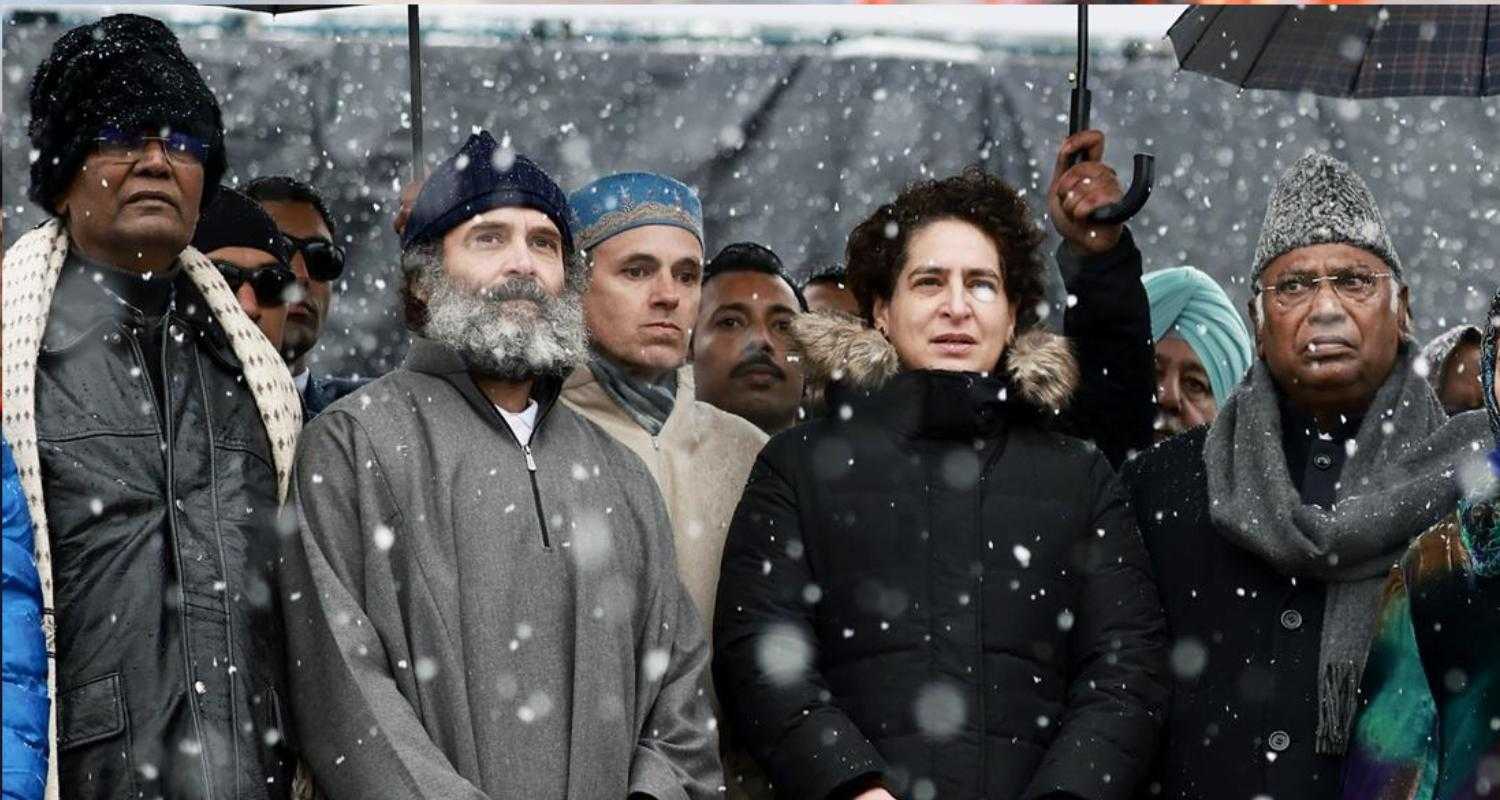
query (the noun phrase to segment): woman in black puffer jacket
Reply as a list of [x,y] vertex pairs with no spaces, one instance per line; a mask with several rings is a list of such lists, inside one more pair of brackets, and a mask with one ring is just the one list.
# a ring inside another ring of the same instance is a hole
[[804,316],[794,328],[810,384],[826,383],[828,415],[774,437],[761,454],[729,531],[714,622],[714,674],[729,725],[784,798],[1129,798],[1152,758],[1166,693],[1163,616],[1131,511],[1103,454],[1089,444],[1048,431],[1076,387],[1078,370],[1064,340],[1039,328],[1035,309],[1042,299],[1041,239],[1020,196],[996,178],[974,171],[914,186],[854,230],[848,246],[850,281],[874,329],[851,318]]

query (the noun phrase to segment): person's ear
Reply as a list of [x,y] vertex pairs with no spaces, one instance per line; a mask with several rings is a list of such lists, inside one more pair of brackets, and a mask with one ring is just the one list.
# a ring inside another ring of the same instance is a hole
[[889,304],[885,299],[877,297],[874,301],[872,308],[872,319],[875,329],[884,337],[889,338]]
[[1409,301],[1409,287],[1402,285],[1399,292],[1398,307],[1397,311],[1398,315],[1398,325],[1400,333],[1403,337],[1411,336],[1412,322]]
[[1245,300],[1245,311],[1250,317],[1250,334],[1256,337],[1256,359],[1266,359],[1266,343],[1264,335],[1266,324],[1265,318],[1262,318],[1262,296],[1258,293],[1250,295],[1250,300]]

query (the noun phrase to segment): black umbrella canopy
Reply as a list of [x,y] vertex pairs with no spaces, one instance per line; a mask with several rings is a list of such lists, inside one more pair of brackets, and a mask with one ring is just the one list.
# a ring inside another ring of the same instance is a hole
[[1421,96],[1488,96],[1500,94],[1500,14],[1492,5],[1412,6],[1288,6],[1190,7],[1167,32],[1180,66],[1245,88],[1304,91],[1331,97],[1362,98]]
[[241,10],[279,15],[307,11],[325,10],[350,7],[346,5],[293,5],[271,4],[246,4],[244,5],[231,5],[227,7]]

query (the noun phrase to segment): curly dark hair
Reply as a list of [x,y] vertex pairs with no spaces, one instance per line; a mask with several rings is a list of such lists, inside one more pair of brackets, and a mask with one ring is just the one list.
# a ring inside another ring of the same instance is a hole
[[1045,297],[1045,266],[1039,249],[1045,238],[1020,194],[998,177],[972,165],[959,175],[914,183],[905,188],[893,202],[883,205],[851,231],[846,246],[847,280],[866,320],[871,321],[876,299],[890,301],[905,261],[910,238],[927,223],[953,218],[975,225],[993,241],[999,253],[1005,293],[1015,315],[1017,335],[1040,323],[1039,308]]

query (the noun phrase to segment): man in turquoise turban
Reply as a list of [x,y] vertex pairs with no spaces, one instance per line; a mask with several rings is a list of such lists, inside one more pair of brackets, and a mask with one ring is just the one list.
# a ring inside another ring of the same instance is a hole
[[1223,289],[1208,275],[1190,265],[1147,273],[1142,279],[1149,301],[1157,380],[1155,437],[1159,441],[1186,430],[1212,422],[1218,410],[1245,373],[1252,360],[1251,341],[1246,328]]

